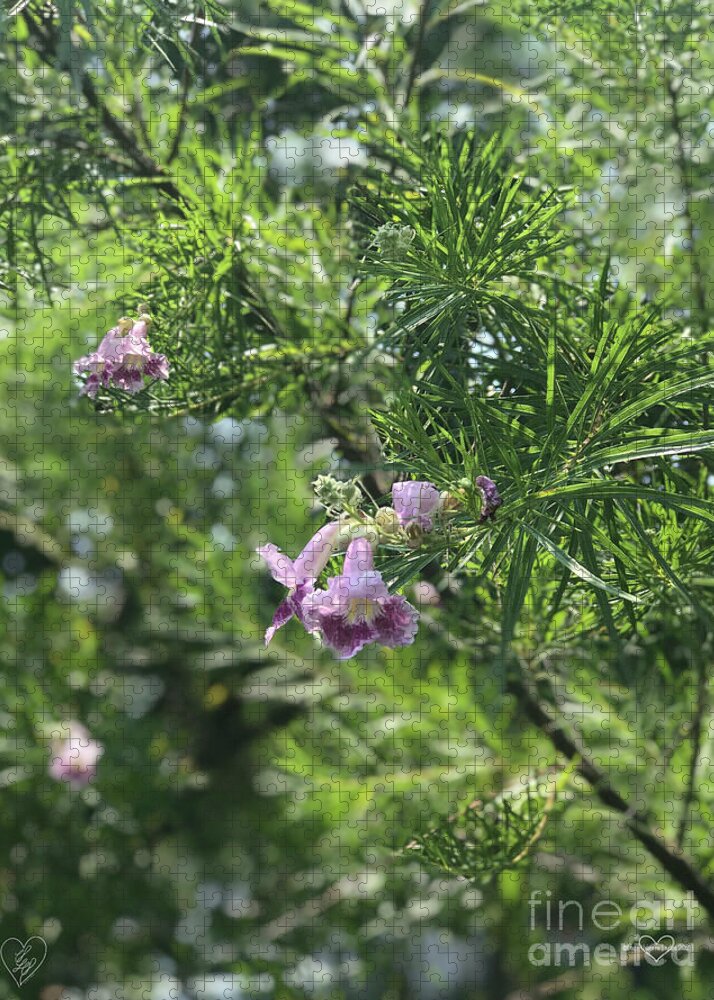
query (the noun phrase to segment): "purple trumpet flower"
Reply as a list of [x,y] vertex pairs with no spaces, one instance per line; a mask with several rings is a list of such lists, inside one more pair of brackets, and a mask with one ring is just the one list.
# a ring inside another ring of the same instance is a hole
[[58,742],[49,767],[49,774],[55,780],[68,782],[75,788],[80,788],[90,783],[96,776],[98,762],[104,751],[102,744],[92,739],[86,728],[76,721],[71,721],[64,728],[69,731],[68,737]]
[[393,506],[402,528],[414,524],[424,531],[430,531],[433,526],[432,516],[439,508],[441,501],[440,493],[432,483],[423,481],[413,481],[395,483],[392,488],[392,496]]
[[166,380],[169,375],[168,361],[164,355],[152,351],[147,338],[150,319],[143,315],[135,323],[128,319],[121,319],[116,326],[107,332],[96,351],[79,359],[73,364],[73,372],[78,375],[90,373],[80,393],[94,399],[100,388],[113,386],[133,394],[139,392],[144,386],[145,377],[155,380]]
[[493,517],[496,511],[502,504],[502,499],[494,481],[485,476],[479,476],[475,478],[475,483],[482,493],[482,507],[480,515],[480,522],[483,522]]
[[366,538],[357,538],[349,544],[344,562],[343,573],[329,579],[327,590],[313,590],[302,599],[302,614],[305,628],[320,635],[327,646],[341,659],[349,659],[368,644],[374,642],[390,647],[404,646],[412,643],[417,632],[419,612],[401,596],[390,594],[379,572],[373,569],[374,558],[372,546]]
[[325,567],[333,553],[337,542],[341,524],[337,522],[332,522],[319,530],[310,540],[297,558],[293,561],[272,543],[259,547],[256,551],[259,556],[265,560],[273,579],[287,587],[289,591],[286,597],[277,608],[271,625],[265,633],[265,646],[269,644],[278,629],[295,616],[304,624],[302,608],[303,600],[312,590],[313,583]]

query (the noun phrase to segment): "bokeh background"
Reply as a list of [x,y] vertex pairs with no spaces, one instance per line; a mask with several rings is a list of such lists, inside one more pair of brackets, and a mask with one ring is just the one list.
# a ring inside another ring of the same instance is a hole
[[[500,680],[495,606],[478,586],[426,572],[440,593],[412,648],[369,651],[340,664],[291,624],[267,652],[261,639],[282,591],[259,565],[253,549],[269,540],[295,555],[320,522],[310,484],[319,473],[370,474],[373,489],[389,489],[365,410],[389,395],[389,359],[374,355],[356,376],[334,365],[257,387],[212,413],[179,399],[174,413],[102,412],[80,397],[70,366],[131,306],[148,294],[162,348],[169,353],[174,333],[162,315],[162,283],[178,269],[192,291],[210,287],[205,259],[167,260],[159,232],[156,183],[144,185],[81,84],[86,71],[137,145],[161,161],[181,132],[168,175],[194,185],[203,176],[207,204],[220,205],[229,241],[233,218],[261,231],[265,288],[300,341],[335,343],[329,316],[349,302],[357,257],[348,192],[372,162],[371,137],[355,125],[382,95],[407,97],[405,117],[433,119],[446,131],[470,125],[487,136],[511,126],[515,162],[554,184],[577,185],[580,197],[570,222],[592,248],[595,275],[607,243],[620,279],[645,299],[663,291],[686,302],[692,282],[691,238],[680,205],[694,205],[698,266],[708,279],[711,224],[710,163],[711,42],[699,32],[708,15],[691,3],[672,12],[663,49],[633,29],[635,8],[469,3],[416,5],[247,3],[205,12],[113,1],[101,9],[63,2],[54,11],[30,4],[37,34],[20,13],[4,16],[0,111],[15,135],[3,139],[5,248],[0,459],[0,938],[40,935],[48,942],[48,960],[19,995],[43,999],[265,1000],[487,1000],[709,997],[713,964],[702,917],[696,966],[541,967],[528,960],[531,944],[553,941],[620,944],[633,936],[629,918],[604,934],[589,916],[599,900],[612,899],[628,913],[635,900],[653,895],[681,901],[661,873],[584,788],[571,796],[563,822],[548,827],[527,864],[476,884],[425,868],[404,847],[440,815],[556,763],[552,747],[515,717]],[[691,641],[676,620],[652,622],[627,648],[631,672],[649,691],[647,703],[612,674],[607,635],[578,642],[576,606],[564,624],[572,710],[595,752],[653,799],[664,818],[686,770],[676,737],[691,717]],[[66,719],[79,719],[105,748],[95,781],[78,790],[49,776],[51,736]],[[685,82],[687,142],[678,150],[661,76],[670,49]],[[583,905],[584,929],[572,918],[553,931],[527,904],[535,891]],[[390,311],[368,292],[351,307],[352,336],[368,347]],[[228,281],[199,301],[193,324],[234,323]],[[247,187],[235,136],[247,124],[259,136],[260,159]],[[693,837],[701,847],[711,835],[711,795],[704,789]],[[481,637],[478,658],[460,643],[465,621]],[[213,217],[205,238],[214,250],[222,238]],[[713,748],[708,729],[701,749],[706,771]],[[592,676],[602,681],[602,704],[592,703]],[[3,972],[0,998],[18,995]],[[370,56],[384,77],[361,72]]]

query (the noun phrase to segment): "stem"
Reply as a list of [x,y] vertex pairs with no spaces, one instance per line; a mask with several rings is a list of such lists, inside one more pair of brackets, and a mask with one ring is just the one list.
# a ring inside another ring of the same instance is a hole
[[344,320],[344,324],[348,332],[354,312],[357,291],[362,281],[361,276],[355,276],[349,286]]
[[625,818],[625,824],[633,835],[662,866],[678,884],[691,892],[710,917],[714,919],[714,887],[707,883],[692,861],[683,854],[678,846],[672,846],[650,829],[647,817],[630,805],[627,801],[609,782],[606,774],[589,756],[578,738],[567,729],[564,723],[558,721],[542,702],[523,673],[508,680],[507,690],[515,696],[521,709],[527,717],[550,741],[556,750],[568,759],[576,762],[576,770],[590,785],[602,803]]
[[[670,107],[670,124],[675,136],[675,149],[674,162],[676,167],[679,183],[684,199],[683,217],[689,246],[691,273],[697,324],[700,334],[706,333],[708,326],[708,309],[705,276],[698,256],[695,250],[695,227],[693,213],[694,190],[686,152],[684,129],[678,103],[678,89],[674,84],[669,66],[665,66],[664,73],[665,88]],[[704,401],[702,413],[703,428],[708,429],[710,421],[709,403]],[[702,363],[706,366],[708,362],[708,355],[706,350],[701,357]]]
[[136,141],[135,136],[116,119],[99,97],[93,82],[88,74],[84,74],[81,82],[82,92],[89,105],[98,113],[107,132],[112,136],[145,176],[158,179],[157,188],[174,200],[178,202],[182,201],[179,190],[171,180],[163,179],[166,175],[164,168],[153,159]]
[[418,20],[418,29],[416,43],[409,64],[409,69],[402,108],[407,108],[412,95],[413,89],[416,81],[417,71],[420,62],[426,29],[428,11],[430,4],[430,0],[422,0],[419,11]]
[[[90,75],[85,70],[80,77],[81,91],[89,106],[93,108],[98,115],[106,131],[117,143],[121,151],[127,155],[142,175],[157,180],[156,187],[178,204],[184,201],[177,187],[167,176],[164,167],[155,161],[137,141],[135,135],[118,120],[100,98]],[[46,65],[54,68],[53,56],[54,48],[52,35],[38,24],[27,9],[23,9],[22,14],[30,35],[38,42],[37,53]]]
[[[180,105],[176,130],[166,161],[167,166],[171,164],[178,155],[185,132],[187,121],[187,116],[190,82],[191,82],[188,61],[184,56],[184,64],[182,72]],[[198,36],[198,23],[194,21],[188,45],[192,52]]]
[[[694,197],[693,184],[686,151],[684,128],[678,102],[679,89],[674,84],[669,66],[665,65],[664,72],[665,91],[670,104],[670,123],[675,136],[675,155],[674,160],[684,200],[683,214],[689,246],[692,281],[697,323],[700,334],[704,335],[708,328],[708,308],[705,276],[698,255],[695,251],[695,226],[692,208]],[[692,722],[692,748],[688,771],[686,789],[676,837],[677,846],[681,849],[685,838],[695,797],[696,779],[701,750],[703,723],[707,705],[707,673],[703,656],[698,657],[696,710]],[[704,401],[702,409],[702,427],[708,429],[710,422],[709,401]],[[700,362],[706,367],[708,363],[708,352],[704,350]]]
[[703,722],[707,707],[707,671],[704,657],[699,655],[697,674],[697,695],[696,708],[692,724],[692,748],[688,771],[686,790],[679,822],[676,841],[678,848],[682,848],[690,820],[691,809],[695,799],[696,778],[701,750],[703,731]]

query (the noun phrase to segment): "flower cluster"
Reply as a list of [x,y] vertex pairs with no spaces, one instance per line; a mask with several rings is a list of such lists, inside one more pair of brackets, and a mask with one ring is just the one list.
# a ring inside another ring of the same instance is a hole
[[[412,644],[418,628],[419,612],[400,595],[390,593],[381,575],[374,567],[374,552],[380,541],[403,546],[413,546],[458,508],[459,500],[447,493],[441,493],[431,482],[398,482],[392,486],[392,507],[380,507],[371,518],[361,508],[364,497],[355,482],[342,483],[329,476],[319,476],[314,485],[317,499],[334,520],[318,530],[294,562],[272,543],[260,547],[256,551],[266,563],[274,579],[287,588],[288,593],[278,607],[265,636],[266,646],[278,630],[295,616],[307,631],[317,637],[341,659],[348,659],[370,644],[375,643],[392,648]],[[483,475],[474,480],[483,497],[480,521],[492,518],[502,501],[494,482]],[[325,590],[315,584],[332,557],[346,548],[342,572],[328,578]],[[439,605],[439,591],[423,580],[414,591],[419,605]]]
[[386,259],[396,261],[402,259],[409,249],[416,236],[416,232],[411,226],[394,223],[387,223],[377,230],[374,237],[374,243]]
[[[256,550],[267,564],[274,579],[288,588],[288,594],[279,606],[264,639],[269,643],[278,629],[293,617],[297,618],[309,632],[317,636],[341,659],[349,658],[373,642],[391,648],[411,644],[417,632],[419,613],[403,596],[390,593],[380,574],[374,567],[374,550],[382,530],[388,532],[417,523],[425,531],[432,527],[432,516],[440,501],[440,494],[431,483],[399,483],[392,488],[393,509],[382,509],[373,524],[342,517],[319,530],[294,562],[271,543]],[[319,477],[315,487],[318,497],[326,508],[332,510],[342,501],[356,508],[361,495],[354,484],[341,484],[329,477]],[[346,543],[347,547],[341,574],[328,578],[326,590],[315,588],[316,580],[329,561]]]
[[371,642],[393,647],[411,644],[417,632],[418,611],[401,596],[390,594],[379,572],[374,569],[374,543],[367,537],[357,537],[348,543],[341,574],[328,578],[326,590],[316,589],[315,584],[317,577],[338,547],[343,528],[340,522],[334,522],[317,532],[294,563],[285,556],[273,545],[266,545],[257,550],[267,564],[274,579],[288,587],[288,595],[280,604],[265,637],[267,646],[277,630],[295,615],[307,631],[319,637],[341,659],[350,658]]
[[[400,595],[390,593],[380,574],[374,567],[374,551],[380,541],[405,545],[418,544],[424,534],[434,531],[437,518],[447,516],[454,508],[454,498],[441,492],[430,482],[399,482],[392,487],[392,507],[379,508],[372,519],[360,509],[363,497],[355,482],[341,483],[329,476],[320,476],[315,484],[316,497],[335,519],[317,531],[294,562],[272,543],[256,549],[275,580],[287,588],[288,593],[278,607],[265,636],[266,646],[278,630],[294,617],[311,633],[316,636],[341,659],[349,658],[373,642],[388,647],[405,646],[414,641],[420,613]],[[346,548],[342,572],[328,578],[326,589],[319,589],[315,584],[332,557]],[[490,504],[489,517],[501,502],[494,483],[482,476],[477,483]],[[418,598],[419,603],[439,604],[438,592],[432,589],[426,599]]]
[[90,783],[96,776],[98,762],[104,751],[102,744],[92,739],[86,728],[76,721],[71,721],[64,726],[68,736],[56,741],[49,768],[49,774],[55,780],[68,782],[75,789],[80,788]]
[[116,326],[107,332],[95,352],[81,358],[72,367],[76,375],[89,374],[80,393],[94,399],[100,388],[114,387],[135,394],[145,386],[145,378],[153,380],[167,380],[169,373],[168,361],[164,355],[153,352],[147,339],[151,318],[146,314],[141,314],[136,321],[126,318],[119,319]]

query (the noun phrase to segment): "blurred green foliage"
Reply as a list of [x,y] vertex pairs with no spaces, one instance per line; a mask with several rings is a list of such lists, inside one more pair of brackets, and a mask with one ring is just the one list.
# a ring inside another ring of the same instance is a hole
[[[33,1],[2,13],[0,115],[11,125],[0,143],[0,270],[3,395],[0,455],[0,786],[0,938],[44,936],[49,958],[20,995],[90,997],[447,998],[708,998],[712,964],[705,912],[660,865],[524,714],[507,685],[515,661],[652,829],[684,849],[705,881],[712,872],[711,599],[711,288],[711,49],[705,4],[452,4],[297,3],[60,2],[55,8]],[[452,537],[383,563],[389,579],[408,588],[421,578],[438,585],[441,604],[425,609],[415,645],[337,663],[292,623],[266,652],[262,635],[281,596],[253,552],[268,539],[294,555],[321,522],[309,484],[327,471],[362,479],[381,498],[396,472],[428,477],[463,500]],[[155,318],[151,345],[169,355],[173,377],[140,393],[79,400],[70,364],[143,300]],[[647,930],[694,944],[695,964],[539,965],[529,956],[532,944],[633,942],[637,901],[667,904]],[[77,717],[105,747],[96,783],[77,791],[48,777],[52,730]],[[506,500],[495,522],[481,526],[475,474],[495,475]],[[592,909],[608,899],[623,917],[603,932]],[[547,895],[572,904],[563,918],[531,903]],[[396,252],[382,226],[403,228]],[[17,995],[0,974],[0,997]]]

